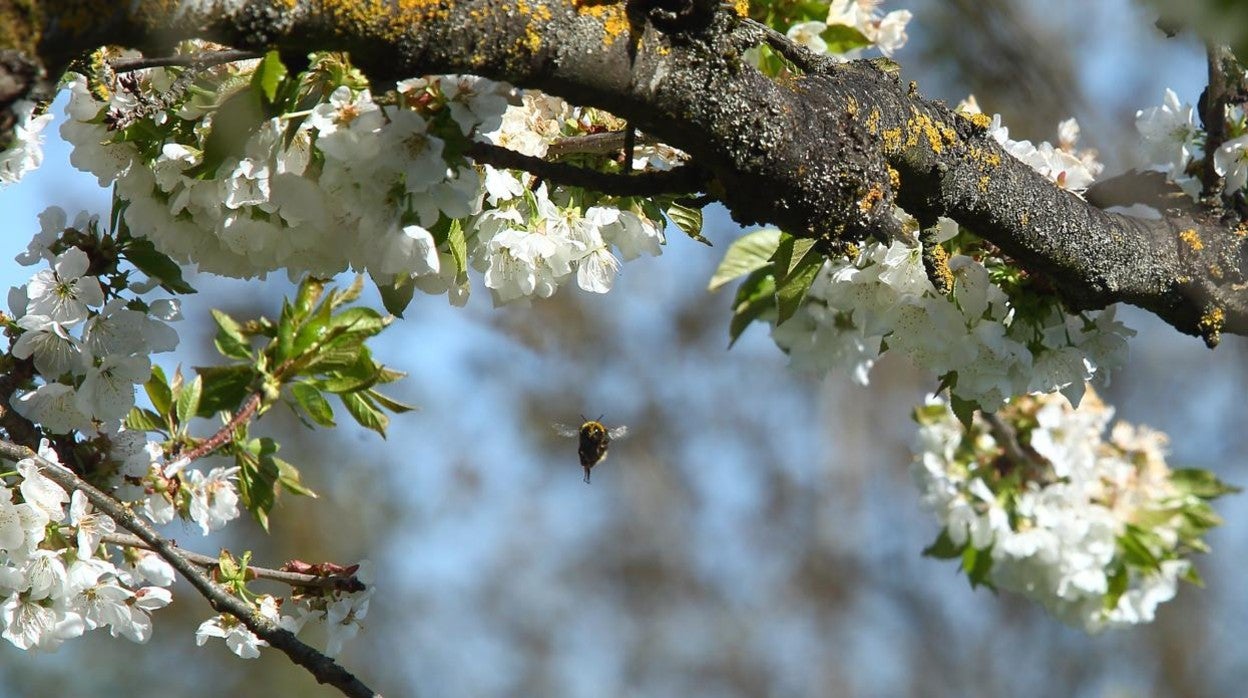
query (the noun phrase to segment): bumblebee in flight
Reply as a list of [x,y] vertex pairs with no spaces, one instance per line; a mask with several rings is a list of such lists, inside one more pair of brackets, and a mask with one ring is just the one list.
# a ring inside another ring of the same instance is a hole
[[582,416],[583,422],[579,428],[561,424],[554,424],[555,431],[561,436],[572,438],[579,438],[578,455],[585,474],[584,481],[589,484],[591,469],[606,458],[609,444],[613,440],[625,437],[628,432],[628,427],[623,425],[609,429],[601,422],[601,416],[596,420],[590,420]]

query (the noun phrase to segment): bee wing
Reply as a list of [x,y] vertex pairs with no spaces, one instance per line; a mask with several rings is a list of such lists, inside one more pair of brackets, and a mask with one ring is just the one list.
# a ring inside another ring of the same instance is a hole
[[610,439],[614,440],[626,437],[629,432],[629,427],[622,425],[617,427],[610,429],[608,433]]
[[571,438],[579,436],[580,430],[580,426],[572,426],[560,423],[554,423],[552,426],[554,430],[558,435]]

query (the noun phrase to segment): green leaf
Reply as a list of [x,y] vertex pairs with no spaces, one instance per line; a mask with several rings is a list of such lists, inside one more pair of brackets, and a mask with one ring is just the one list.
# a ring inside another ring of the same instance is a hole
[[203,383],[202,376],[198,375],[188,385],[184,385],[180,391],[177,399],[176,412],[178,423],[185,426],[198,412],[203,392]]
[[950,405],[956,417],[963,426],[969,432],[973,427],[975,412],[979,410],[979,404],[975,401],[967,400],[951,393],[950,398]]
[[859,48],[870,46],[872,42],[860,31],[854,27],[842,24],[831,24],[820,35],[827,45],[829,53],[844,53]]
[[144,386],[146,393],[151,401],[155,411],[161,415],[169,415],[172,402],[172,393],[163,369],[157,365],[153,365],[151,374]]
[[406,309],[410,304],[414,296],[415,286],[413,278],[401,276],[388,284],[378,284],[377,287],[386,311],[397,317],[402,318]]
[[296,402],[305,414],[314,422],[323,427],[335,427],[332,407],[317,388],[305,382],[296,382],[290,386],[292,394]]
[[1194,565],[1189,565],[1180,578],[1200,588],[1205,586],[1204,581]]
[[457,218],[451,221],[447,240],[449,248],[456,266],[457,279],[461,279],[466,275],[468,266],[468,256],[466,239],[461,222]]
[[374,309],[366,307],[353,307],[345,310],[331,317],[328,326],[331,330],[345,332],[353,334],[361,333],[365,336],[373,336],[381,332],[390,322]]
[[962,552],[962,567],[967,575],[972,587],[985,586],[992,588],[992,584],[988,579],[992,566],[991,548],[979,550],[968,544]]
[[707,291],[714,292],[732,280],[769,266],[780,240],[780,231],[773,229],[764,229],[749,233],[734,241],[729,247],[723,259],[712,276]]
[[739,286],[734,300],[733,313],[729,328],[730,348],[752,322],[767,312],[775,308],[775,282],[769,266],[753,271]]
[[163,432],[168,428],[162,417],[151,410],[135,407],[128,414],[125,420],[125,425],[127,430],[139,432]]
[[258,93],[248,85],[227,96],[213,112],[210,130],[205,140],[203,158],[200,164],[188,170],[186,174],[192,177],[212,177],[227,157],[243,155],[244,147],[251,135],[257,131],[266,118]]
[[225,313],[214,308],[211,313],[219,329],[214,339],[214,343],[217,349],[222,355],[232,358],[244,360],[251,359],[251,347],[239,324],[235,320]]
[[403,413],[420,409],[417,406],[404,403],[381,393],[375,389],[370,388],[365,391],[368,397],[383,407],[394,413]]
[[1171,472],[1171,481],[1180,491],[1204,499],[1212,499],[1227,494],[1240,492],[1242,488],[1232,486],[1222,482],[1211,471],[1199,469],[1176,469]]
[[1116,608],[1119,600],[1129,586],[1129,573],[1127,567],[1121,564],[1117,564],[1115,569],[1108,577],[1108,587],[1104,602],[1103,608],[1108,611]]
[[712,244],[702,235],[703,217],[701,209],[687,207],[674,202],[666,210],[667,218],[689,237],[708,246]]
[[[372,360],[371,353],[366,347],[360,347],[358,352],[351,352],[351,364],[336,368],[317,383],[317,388],[322,391],[338,394],[353,392],[369,388],[376,384],[380,377],[380,367]],[[309,367],[322,370],[326,368],[326,362],[316,362]]]
[[284,299],[277,327],[275,353],[275,362],[280,365],[293,357],[295,332],[299,319],[306,311],[301,312],[296,309],[303,305],[299,302],[294,305]]
[[275,100],[278,89],[287,74],[287,70],[281,60],[277,51],[271,49],[262,59],[252,75],[251,88],[264,97],[266,103],[272,104]]
[[315,277],[305,277],[298,287],[294,309],[298,314],[298,318],[301,319],[311,312],[324,293],[325,281]]
[[352,392],[339,395],[340,399],[350,414],[361,426],[377,432],[384,438],[389,419],[386,415],[376,408],[368,397],[359,392]]
[[782,324],[794,314],[800,305],[824,261],[823,257],[815,248],[813,240],[792,237],[783,233],[780,242],[773,257],[776,275],[776,291],[778,318],[777,325]]
[[942,529],[936,540],[921,552],[922,556],[931,557],[937,559],[953,559],[961,557],[965,547],[967,547],[965,543],[961,546],[956,545],[949,536],[946,529]]
[[204,388],[200,401],[197,416],[208,417],[222,410],[236,410],[252,391],[251,387],[255,376],[251,368],[247,366],[235,365],[229,366],[195,367],[198,376],[202,378]]
[[1147,534],[1137,527],[1131,525],[1127,525],[1123,534],[1118,537],[1118,544],[1123,553],[1124,560],[1131,566],[1150,571],[1160,571],[1160,562],[1147,544],[1146,539],[1150,538],[1152,534]]
[[170,292],[178,294],[192,294],[198,292],[184,281],[180,265],[156,249],[151,241],[145,238],[129,238],[121,249],[122,256],[139,270],[159,283],[161,287]]
[[272,460],[277,467],[278,473],[278,483],[286,490],[295,495],[316,498],[317,494],[301,482],[300,474],[297,468],[292,464],[274,456]]

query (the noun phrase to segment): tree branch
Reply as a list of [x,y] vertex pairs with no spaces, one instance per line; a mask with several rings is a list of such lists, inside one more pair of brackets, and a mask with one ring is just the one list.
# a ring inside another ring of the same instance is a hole
[[703,191],[709,178],[706,172],[692,165],[679,166],[671,170],[629,174],[612,174],[526,155],[504,147],[482,142],[471,142],[464,153],[478,162],[503,168],[523,170],[555,183],[582,187],[606,194],[618,196],[650,196],[666,194],[680,194]]
[[[293,587],[306,587],[329,590],[358,591],[363,590],[363,585],[353,575],[315,575],[292,572],[285,570],[248,566],[246,570],[257,578],[278,582]],[[126,547],[142,549],[155,552],[152,547],[137,536],[113,533],[104,535],[102,539],[104,543]],[[172,544],[190,562],[209,571],[216,569],[220,562],[219,558],[193,552]]]
[[695,21],[660,21],[637,0],[440,0],[424,3],[341,3],[316,0],[169,3],[150,0],[114,5],[89,25],[53,21],[77,6],[70,0],[40,2],[40,48],[45,66],[59,67],[58,57],[110,42],[138,45],[198,36],[248,51],[277,50],[296,55],[314,50],[343,50],[376,81],[436,73],[470,73],[542,90],[579,104],[603,108],[688,154],[711,176],[713,192],[742,224],[769,223],[798,236],[840,241],[893,238],[902,233],[891,213],[896,202],[918,217],[946,215],[988,240],[1030,271],[1046,276],[1074,310],[1095,309],[1120,300],[1148,309],[1180,330],[1215,344],[1220,331],[1248,334],[1248,231],[1235,214],[1215,208],[1165,212],[1165,221],[1148,221],[1108,214],[1056,186],[1006,153],[980,125],[900,85],[894,73],[865,62],[830,65],[818,61],[807,74],[773,81],[750,66],[744,53],[764,40],[775,47],[780,40],[728,10],[698,13]]
[[257,636],[284,653],[295,663],[305,668],[321,683],[328,683],[352,698],[367,698],[378,695],[335,661],[302,642],[292,633],[279,627],[209,578],[207,574],[180,549],[157,533],[149,524],[112,497],[82,480],[71,471],[58,464],[46,460],[30,449],[7,441],[0,440],[0,456],[13,460],[32,459],[41,472],[68,492],[82,491],[92,505],[109,516],[119,525],[133,533],[148,548],[162,557],[203,595],[217,612],[232,614]]
[[242,408],[224,425],[210,437],[204,440],[191,450],[181,454],[167,466],[166,471],[173,470],[179,470],[201,458],[209,455],[233,438],[235,431],[253,417],[261,406],[262,398],[261,393],[257,392],[251,394],[243,404]]

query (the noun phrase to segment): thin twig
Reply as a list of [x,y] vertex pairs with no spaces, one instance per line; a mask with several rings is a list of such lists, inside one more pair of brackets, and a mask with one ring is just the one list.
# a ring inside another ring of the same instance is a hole
[[217,612],[231,614],[253,633],[273,647],[283,652],[296,664],[305,668],[321,683],[328,683],[350,698],[371,698],[379,695],[331,658],[302,642],[292,633],[279,627],[242,600],[228,593],[225,588],[217,584],[195,563],[170,541],[159,535],[149,524],[112,497],[82,480],[71,471],[58,464],[45,460],[31,449],[0,439],[0,456],[16,461],[26,459],[34,460],[41,472],[68,492],[82,491],[92,505],[110,517],[119,525],[134,534],[150,549],[162,557],[203,595]]
[[111,61],[109,65],[114,72],[121,73],[151,68],[175,66],[186,67],[194,66],[200,68],[238,61],[262,58],[264,54],[248,51],[232,50],[206,52],[164,56],[144,57]]
[[709,179],[708,174],[700,168],[690,165],[681,166],[671,170],[626,174],[616,174],[606,173],[526,155],[510,149],[483,142],[471,142],[464,152],[476,161],[498,167],[523,170],[555,183],[582,187],[606,194],[620,196],[648,196],[703,191]]
[[214,434],[189,451],[181,454],[168,466],[167,470],[179,470],[199,459],[209,455],[233,438],[235,431],[254,416],[260,407],[262,398],[260,393],[256,392],[250,395],[241,408],[233,417]]
[[[278,582],[294,587],[310,587],[334,590],[358,589],[361,583],[351,575],[312,575],[262,567],[248,566],[247,570],[257,578]],[[126,547],[137,548],[152,551],[151,547],[136,535],[115,533],[103,535],[102,539],[104,543]],[[182,555],[191,562],[208,570],[216,569],[220,561],[219,558],[197,553],[178,547]]]
[[1224,61],[1230,48],[1209,43],[1206,48],[1208,80],[1200,116],[1206,129],[1205,160],[1201,178],[1203,183],[1201,195],[1205,201],[1214,202],[1219,200],[1224,188],[1224,180],[1216,170],[1215,155],[1217,151],[1225,141],[1227,133],[1225,111],[1229,96]]
[[827,73],[840,63],[829,57],[816,54],[805,47],[788,38],[785,34],[781,33],[767,25],[749,18],[742,18],[741,22],[755,32],[757,39],[765,43],[774,51],[807,73]]
[[[595,154],[600,155],[618,152],[624,148],[626,131],[608,131],[604,132],[559,138],[549,144],[546,155],[552,157],[575,154]],[[662,143],[658,139],[643,133],[638,133],[636,139],[638,145],[654,146]]]
[[1041,459],[1027,452],[1018,441],[1017,434],[1014,428],[993,412],[981,410],[980,415],[988,425],[990,432],[994,439],[1003,449],[1008,459],[1016,467],[1024,468],[1024,474],[1029,480],[1042,481],[1047,479],[1048,464]]

